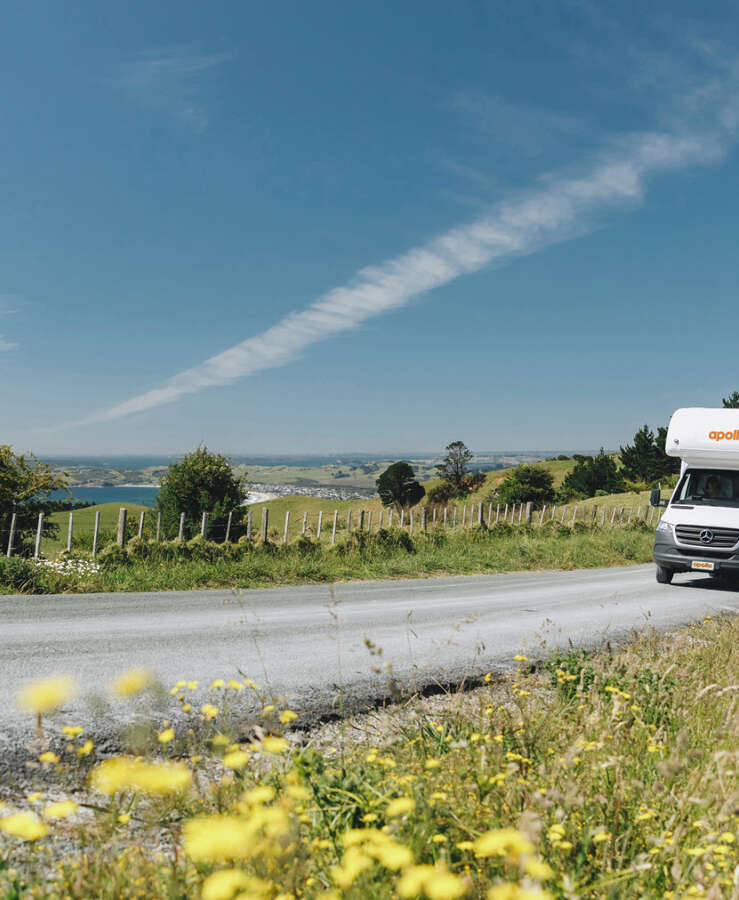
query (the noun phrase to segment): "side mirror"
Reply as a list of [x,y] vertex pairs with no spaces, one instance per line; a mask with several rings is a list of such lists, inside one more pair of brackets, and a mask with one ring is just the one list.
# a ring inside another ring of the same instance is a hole
[[659,488],[655,488],[651,490],[650,499],[650,506],[655,507],[659,507],[661,504],[661,492]]

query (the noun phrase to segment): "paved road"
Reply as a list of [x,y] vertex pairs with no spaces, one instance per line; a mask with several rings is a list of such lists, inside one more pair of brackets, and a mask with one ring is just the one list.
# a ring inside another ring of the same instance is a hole
[[[522,648],[533,658],[569,644],[592,647],[607,638],[619,639],[647,623],[661,630],[670,629],[709,614],[739,611],[739,593],[717,587],[704,576],[677,576],[672,586],[656,585],[652,565],[617,569],[510,574],[237,591],[226,590],[159,593],[0,597],[0,734],[15,741],[27,722],[14,709],[13,696],[19,683],[51,673],[71,673],[87,692],[102,692],[114,675],[132,666],[149,665],[168,687],[180,678],[197,679],[204,686],[217,677],[238,677],[239,670],[288,700],[293,707],[314,715],[331,709],[341,688],[348,704],[356,705],[384,692],[385,679],[371,672],[379,657],[370,657],[365,637],[384,649],[380,663],[390,662],[403,682],[424,685],[436,681],[453,682],[468,674],[503,669]],[[64,712],[64,721],[93,722],[79,700]]]

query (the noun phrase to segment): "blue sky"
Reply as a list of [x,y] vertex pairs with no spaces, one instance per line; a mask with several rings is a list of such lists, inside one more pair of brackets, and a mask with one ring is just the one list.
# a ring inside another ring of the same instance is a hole
[[200,443],[236,454],[432,450],[459,438],[475,449],[616,447],[645,422],[661,424],[678,405],[716,405],[739,384],[735,349],[739,99],[739,15],[734,4],[650,4],[540,3],[178,3],[10,3],[0,38],[3,138],[0,144],[0,441],[42,453],[180,452]]

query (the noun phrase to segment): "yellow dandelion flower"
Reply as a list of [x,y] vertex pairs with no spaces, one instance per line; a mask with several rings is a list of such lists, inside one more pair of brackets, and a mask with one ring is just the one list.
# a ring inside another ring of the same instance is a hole
[[358,847],[353,846],[348,848],[344,854],[340,865],[332,867],[331,872],[332,879],[337,886],[344,890],[348,889],[354,882],[361,873],[372,865],[372,859],[368,856]]
[[386,808],[386,815],[390,818],[400,816],[412,812],[416,806],[415,801],[410,797],[406,796],[404,797],[399,797],[391,801]]
[[93,749],[94,746],[93,741],[88,739],[84,744],[79,747],[77,751],[77,755],[81,757],[84,756],[89,755]]
[[26,685],[17,693],[17,703],[19,708],[39,714],[50,712],[57,708],[72,697],[76,691],[76,683],[69,677],[53,677],[44,679]]
[[50,751],[47,751],[41,754],[40,754],[38,758],[40,762],[45,763],[54,764],[58,763],[60,759],[58,755]]
[[196,690],[198,686],[199,682],[196,680],[192,681],[188,681],[186,685],[187,689],[192,691]]
[[432,770],[440,767],[441,763],[438,759],[431,758],[426,760],[425,765],[425,769]]
[[271,736],[266,736],[261,742],[261,749],[267,753],[278,754],[283,752],[288,749],[289,743],[283,738]]
[[103,793],[111,795],[128,790],[139,790],[145,793],[158,794],[169,794],[181,792],[188,788],[192,780],[191,772],[183,762],[164,762],[158,763],[124,757],[117,757],[105,761],[96,766],[91,775],[90,782],[93,788]]
[[221,733],[218,733],[211,738],[211,742],[214,747],[227,746],[230,744],[229,738],[225,735]]
[[518,654],[514,656],[514,660],[518,662],[523,662],[528,661],[527,657],[526,656],[521,654]]
[[248,886],[250,878],[246,873],[240,870],[229,869],[213,873],[203,882],[201,893],[202,900],[231,900],[238,891]]
[[225,681],[219,678],[212,681],[210,687],[211,690],[221,689],[225,687]]
[[65,800],[51,803],[46,806],[43,812],[44,817],[48,819],[64,818],[76,812],[78,808],[77,804],[70,800]]
[[224,755],[222,761],[224,766],[233,769],[243,768],[247,763],[249,758],[247,753],[242,750],[234,750]]
[[592,839],[595,844],[606,842],[612,838],[612,836],[610,832],[602,830],[594,834]]
[[73,739],[83,733],[84,733],[84,729],[78,726],[71,726],[67,725],[62,727],[61,732],[71,739]]
[[219,708],[212,704],[207,703],[201,706],[201,711],[205,719],[209,721],[213,719],[217,716],[219,712]]
[[232,816],[211,815],[189,820],[185,824],[183,830],[183,846],[186,854],[195,862],[216,862],[224,860],[246,858],[251,854],[254,830],[244,819]]
[[160,743],[167,743],[171,742],[174,738],[175,734],[174,729],[170,727],[165,729],[158,734],[157,738]]
[[129,697],[138,694],[152,684],[154,679],[152,673],[149,669],[142,667],[130,669],[122,674],[112,683],[111,688],[113,693],[121,697]]
[[474,852],[477,857],[484,858],[495,856],[505,856],[516,863],[523,856],[528,856],[533,853],[534,847],[530,840],[518,831],[510,828],[492,830],[481,836],[474,841]]
[[[27,800],[32,803],[36,802],[44,797],[42,792],[33,792],[27,796]],[[0,805],[0,809],[2,808]]]
[[287,709],[282,711],[279,717],[281,724],[286,725],[298,718],[297,717],[297,714],[291,710]]
[[226,687],[232,690],[239,691],[244,689],[244,686],[239,682],[235,680],[231,679],[227,682]]
[[437,843],[439,844],[447,842],[447,838],[444,834],[438,833],[433,835],[432,840],[433,843]]
[[466,886],[464,881],[458,876],[441,867],[437,867],[434,872],[425,880],[423,888],[426,896],[430,900],[456,900],[461,897],[466,893]]
[[275,711],[276,707],[274,704],[269,704],[265,705],[262,711],[264,715],[268,715]]
[[131,817],[129,813],[122,813],[117,816],[117,821],[121,824],[128,824]]
[[423,891],[425,883],[433,874],[435,870],[434,866],[426,864],[409,867],[398,881],[397,888],[398,894],[403,898],[411,898],[415,897]]
[[553,869],[546,863],[540,860],[533,858],[529,858],[524,861],[523,866],[524,871],[532,878],[539,881],[545,881],[553,877],[554,873]]
[[719,835],[719,841],[725,843],[730,844],[735,842],[736,838],[735,834],[727,831]]
[[9,815],[0,819],[0,830],[10,835],[26,841],[36,841],[48,835],[50,828],[34,816],[28,813],[22,812]]

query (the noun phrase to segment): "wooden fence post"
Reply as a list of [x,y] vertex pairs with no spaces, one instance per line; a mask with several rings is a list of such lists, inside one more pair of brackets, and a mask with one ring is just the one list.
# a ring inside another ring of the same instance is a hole
[[593,508],[593,513],[592,520],[594,524],[597,518],[598,506],[596,503]]
[[178,534],[177,541],[181,543],[184,539],[184,534],[185,514],[183,511],[180,515],[178,527]]
[[452,527],[456,529],[457,521],[457,505],[455,504],[453,508],[453,518]]
[[[40,511],[38,518],[34,554],[34,559],[40,559],[41,551],[42,533],[44,517],[44,513]],[[96,518],[99,522],[99,509],[96,513]]]
[[605,518],[606,512],[605,507],[603,507],[601,513],[601,526],[602,528],[605,524]]
[[554,521],[556,512],[556,504],[554,504],[552,508],[551,522],[552,521]]
[[522,503],[520,504],[519,505],[519,513],[518,524],[521,524],[523,515],[524,508],[524,504]]
[[365,511],[362,509],[359,514],[359,520],[358,527],[359,531],[363,531],[364,527]]
[[6,556],[11,557],[13,553],[13,548],[15,536],[17,519],[17,515],[14,511],[11,516],[9,535]]
[[162,515],[161,510],[159,510],[157,515],[156,528],[156,542],[161,542],[161,537]]
[[422,515],[421,526],[423,531],[426,531],[427,527],[427,507],[423,505],[421,513]]
[[496,504],[496,514],[495,523],[497,524],[499,520],[500,504]]
[[651,524],[654,512],[654,507],[650,507],[649,510],[648,524]]
[[331,544],[334,545],[336,538],[336,534],[338,515],[338,510],[334,510],[331,540]]
[[227,523],[226,528],[224,539],[224,543],[228,543],[230,539],[230,535],[232,522],[232,511],[230,511],[228,515]]
[[247,539],[251,539],[252,531],[252,511],[250,508],[247,512],[247,518],[246,535]]
[[378,519],[378,529],[382,529],[383,525],[383,514],[384,510],[382,508],[379,510]]
[[409,533],[411,536],[413,532],[414,518],[413,509],[411,508],[409,512]]
[[351,509],[349,509],[347,515],[347,520],[346,529],[347,535],[350,534],[351,530]]
[[323,515],[322,510],[319,510],[318,518],[317,531],[317,539],[320,539],[322,526],[322,521]]
[[305,534],[306,533],[307,521],[307,511],[305,511],[303,515],[302,521],[301,534]]
[[623,519],[625,512],[625,507],[621,507],[620,511],[619,520],[619,524],[623,523]]
[[208,523],[209,515],[207,512],[203,512],[201,522],[201,536],[204,540],[206,538]]
[[138,537],[143,539],[144,527],[145,515],[145,511],[141,511],[140,516],[138,532]]
[[[117,544],[119,547],[123,547],[125,540],[125,536],[127,517],[127,508],[120,508],[119,513],[117,529]],[[181,518],[181,523],[184,519],[184,513]]]
[[262,541],[266,543],[268,539],[268,534],[269,512],[268,508],[266,506],[262,508],[262,512],[261,531]]
[[93,559],[96,557],[97,550],[99,537],[100,517],[100,510],[97,510],[95,515],[93,535],[92,552]]
[[577,505],[575,505],[573,512],[573,516],[571,525],[574,526],[575,522],[576,522],[577,512]]
[[67,539],[67,543],[66,548],[67,552],[71,552],[72,548],[74,515],[72,511],[70,511],[69,516],[68,532]]
[[567,507],[566,503],[564,507],[563,507],[561,519],[561,524],[564,524],[566,515]]
[[438,507],[434,506],[432,512],[432,524],[435,524],[437,520],[437,508]]
[[478,520],[477,522],[478,526],[482,526],[483,522],[483,503],[479,501],[478,508]]
[[402,528],[404,527],[405,513],[405,509],[401,508],[400,522],[400,526],[398,527]]
[[614,506],[613,509],[610,522],[610,525],[614,525],[616,513],[618,508]]
[[487,526],[489,530],[492,524],[492,502],[489,503],[487,522]]
[[388,528],[392,528],[393,524],[393,515],[394,511],[392,507],[390,507],[388,511]]
[[539,520],[539,524],[540,528],[543,525],[544,517],[546,509],[546,504],[544,504],[542,508]]
[[503,520],[505,522],[507,522],[508,506],[508,502],[507,504],[506,502],[504,511]]
[[448,510],[448,506],[445,506],[443,512],[443,528],[445,529],[447,528]]
[[372,523],[372,510],[367,511],[367,531],[371,533]]
[[288,532],[289,526],[290,512],[288,509],[285,514],[285,519],[283,537],[283,544],[286,544],[288,541]]

